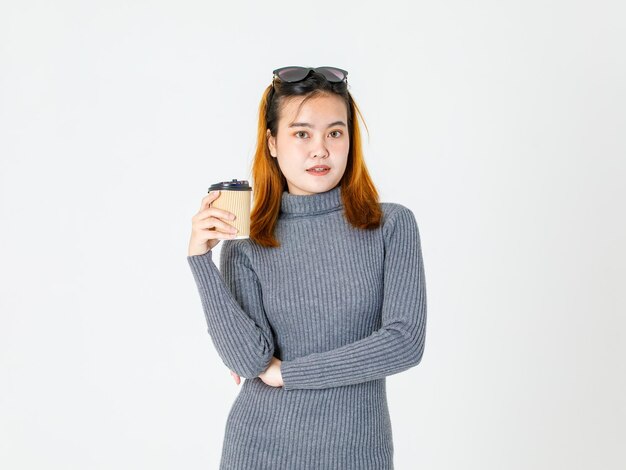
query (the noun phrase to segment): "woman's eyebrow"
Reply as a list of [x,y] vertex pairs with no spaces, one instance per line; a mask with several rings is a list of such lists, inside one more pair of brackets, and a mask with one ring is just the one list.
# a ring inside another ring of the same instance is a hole
[[[304,127],[315,128],[312,124],[304,122],[294,122],[296,123],[292,123],[288,126],[289,128],[294,127]],[[345,123],[343,121],[339,120],[331,123],[326,127],[341,126],[347,127]]]

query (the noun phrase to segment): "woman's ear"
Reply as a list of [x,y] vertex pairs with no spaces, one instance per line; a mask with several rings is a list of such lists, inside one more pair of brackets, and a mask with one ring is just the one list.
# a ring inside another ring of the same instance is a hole
[[275,137],[271,136],[271,132],[268,128],[266,133],[268,145],[270,151],[270,155],[275,158],[276,158],[276,148]]

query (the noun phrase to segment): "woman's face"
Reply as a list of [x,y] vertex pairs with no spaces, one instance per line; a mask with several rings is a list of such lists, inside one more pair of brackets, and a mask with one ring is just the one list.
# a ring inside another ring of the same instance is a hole
[[[271,156],[277,159],[281,171],[287,180],[289,194],[308,195],[327,191],[336,187],[343,175],[347,164],[349,149],[349,137],[347,123],[347,106],[340,96],[332,95],[321,95],[308,100],[296,116],[297,110],[304,97],[291,97],[285,103],[279,118],[277,136],[272,137],[268,128],[267,132],[268,142]],[[316,174],[307,170],[318,165],[323,165],[331,168],[326,174]]]

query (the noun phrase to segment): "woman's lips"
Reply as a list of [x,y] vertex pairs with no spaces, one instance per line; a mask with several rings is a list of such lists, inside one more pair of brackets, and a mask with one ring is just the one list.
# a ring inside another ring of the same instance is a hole
[[310,174],[316,176],[323,176],[329,173],[330,169],[331,168],[328,168],[322,171],[312,170],[305,170]]

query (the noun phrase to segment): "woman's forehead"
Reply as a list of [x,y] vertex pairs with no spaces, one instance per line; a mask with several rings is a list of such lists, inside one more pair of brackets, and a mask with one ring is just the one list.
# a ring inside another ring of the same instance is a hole
[[304,122],[315,125],[319,124],[323,125],[340,120],[346,122],[347,108],[345,103],[341,97],[330,95],[321,95],[310,98],[303,103],[304,97],[302,96],[294,97],[285,102],[281,112],[281,122],[288,126],[293,125],[294,122]]

